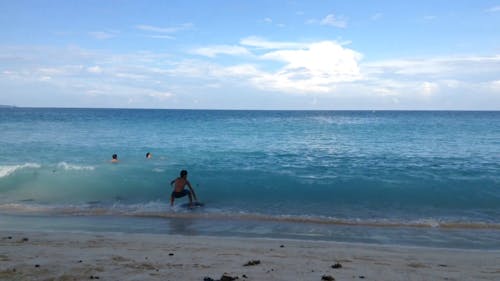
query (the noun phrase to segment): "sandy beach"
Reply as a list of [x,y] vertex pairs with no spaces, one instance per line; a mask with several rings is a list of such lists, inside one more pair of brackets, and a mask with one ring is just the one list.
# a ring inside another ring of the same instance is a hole
[[500,251],[490,251],[384,246],[316,241],[192,236],[145,234],[47,232],[10,232],[2,229],[0,244],[0,280],[197,280],[271,280],[500,280]]

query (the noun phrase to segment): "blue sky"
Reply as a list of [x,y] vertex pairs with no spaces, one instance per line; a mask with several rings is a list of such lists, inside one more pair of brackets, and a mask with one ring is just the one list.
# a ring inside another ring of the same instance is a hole
[[0,1],[0,104],[52,107],[171,108],[238,109],[434,109],[500,110],[500,1],[338,1],[62,1]]

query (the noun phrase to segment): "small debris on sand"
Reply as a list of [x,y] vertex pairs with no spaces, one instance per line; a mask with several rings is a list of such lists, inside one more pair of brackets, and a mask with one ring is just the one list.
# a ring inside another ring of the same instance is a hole
[[323,275],[321,279],[323,281],[333,281],[336,279],[330,275]]
[[260,260],[251,260],[249,261],[245,264],[242,266],[250,266],[257,265],[261,263]]
[[[204,277],[203,281],[233,281],[239,279],[237,276],[233,277],[233,276],[228,275],[228,273],[224,273],[221,277],[220,279],[216,280],[210,277]],[[247,278],[246,275],[243,275],[243,278]]]
[[335,263],[334,265],[330,266],[335,269],[342,268],[342,265],[341,264],[337,262],[338,263]]
[[226,273],[225,273],[221,276],[220,281],[231,281],[236,280],[238,279],[237,275],[236,277],[231,276]]

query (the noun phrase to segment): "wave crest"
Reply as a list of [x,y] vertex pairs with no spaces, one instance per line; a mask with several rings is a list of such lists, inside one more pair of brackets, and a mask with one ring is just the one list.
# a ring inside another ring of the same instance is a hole
[[66,162],[62,162],[58,163],[57,167],[61,169],[68,170],[94,170],[95,168],[94,166],[90,166],[80,165],[70,164]]
[[32,168],[32,169],[36,169],[41,168],[41,165],[36,163],[24,163],[26,164],[16,165],[8,165],[0,166],[0,178],[6,177],[12,174],[18,170]]

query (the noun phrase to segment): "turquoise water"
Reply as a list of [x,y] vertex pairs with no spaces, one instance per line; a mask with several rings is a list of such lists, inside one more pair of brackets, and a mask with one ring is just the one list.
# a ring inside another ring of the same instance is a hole
[[[101,216],[117,216],[130,219],[209,220],[225,222],[218,228],[229,227],[234,233],[243,232],[252,224],[262,225],[265,235],[278,235],[321,226],[315,235],[321,238],[342,239],[330,234],[333,229],[342,229],[345,237],[368,227],[388,234],[382,240],[397,236],[409,227],[433,234],[437,231],[481,233],[500,237],[500,112],[453,112],[431,111],[417,112],[383,111],[232,111],[176,110],[61,109],[0,108],[0,215]],[[190,211],[180,207],[187,199],[180,199],[174,208],[169,207],[170,182],[182,169],[189,170],[189,178],[200,200],[207,204],[202,210]],[[482,245],[500,248],[500,239],[486,239]],[[109,162],[115,152],[121,161],[115,165]],[[152,159],[145,159],[146,151],[154,154]],[[275,225],[290,225],[283,229]]]

